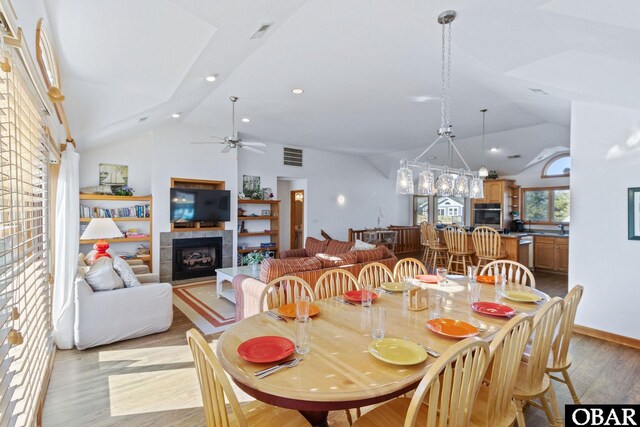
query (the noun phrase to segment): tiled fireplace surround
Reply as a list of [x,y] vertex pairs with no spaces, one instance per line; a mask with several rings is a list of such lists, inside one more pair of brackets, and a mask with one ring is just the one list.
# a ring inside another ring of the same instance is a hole
[[222,237],[223,241],[222,248],[222,267],[232,267],[233,252],[232,248],[233,240],[233,235],[231,230],[216,230],[212,231],[174,232],[160,232],[160,257],[159,261],[160,267],[159,271],[160,277],[160,282],[168,282],[174,285],[205,280],[208,278],[204,277],[176,281],[172,280],[173,256],[173,245],[172,243],[174,239],[181,239],[211,237]]

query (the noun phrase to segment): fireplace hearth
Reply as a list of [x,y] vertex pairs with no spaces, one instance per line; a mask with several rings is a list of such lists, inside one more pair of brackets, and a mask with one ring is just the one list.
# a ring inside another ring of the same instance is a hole
[[172,280],[180,280],[211,276],[216,274],[215,270],[222,267],[222,260],[223,256],[222,252],[223,240],[221,237],[206,237],[202,238],[196,238],[174,239],[172,243],[173,259]]

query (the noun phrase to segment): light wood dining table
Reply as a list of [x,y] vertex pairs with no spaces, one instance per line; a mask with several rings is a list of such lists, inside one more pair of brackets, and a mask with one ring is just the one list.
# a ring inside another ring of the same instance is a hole
[[[230,327],[219,339],[216,351],[223,367],[242,390],[261,401],[281,407],[299,410],[314,425],[325,425],[328,411],[359,407],[382,402],[403,394],[415,388],[435,359],[431,355],[424,362],[408,366],[390,364],[376,358],[367,350],[371,339],[371,310],[357,305],[346,305],[333,298],[313,302],[320,308],[320,313],[313,317],[311,332],[311,350],[297,366],[283,369],[262,379],[257,378],[253,373],[277,363],[265,364],[251,363],[240,358],[237,351],[239,345],[249,339],[262,336],[281,336],[294,341],[294,319],[283,322],[263,313],[245,319]],[[408,309],[407,298],[399,293],[380,293],[373,303],[373,307],[384,307],[386,311],[385,338],[399,338],[414,342],[441,353],[460,340],[439,335],[426,328],[430,310],[412,311]],[[509,319],[480,314],[473,311],[467,299],[466,277],[452,280],[445,286],[423,284],[429,291],[443,294],[443,307],[440,317],[465,321],[485,330],[478,336],[489,341]],[[499,302],[513,308],[518,312],[535,313],[550,296],[533,289],[542,298],[539,303],[522,303],[502,298]],[[495,286],[482,284],[481,301],[495,301]],[[520,289],[511,284],[508,289]]]

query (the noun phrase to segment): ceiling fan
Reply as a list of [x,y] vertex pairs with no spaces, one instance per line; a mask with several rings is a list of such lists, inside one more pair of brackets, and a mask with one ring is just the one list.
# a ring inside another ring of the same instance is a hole
[[266,147],[266,144],[262,142],[252,141],[245,141],[238,136],[235,127],[235,104],[239,98],[235,96],[231,96],[230,99],[232,103],[232,135],[223,138],[221,137],[213,136],[211,137],[220,141],[192,142],[192,144],[225,144],[225,147],[221,151],[221,153],[226,153],[235,148],[241,148],[258,153],[263,154],[266,152],[254,147]]

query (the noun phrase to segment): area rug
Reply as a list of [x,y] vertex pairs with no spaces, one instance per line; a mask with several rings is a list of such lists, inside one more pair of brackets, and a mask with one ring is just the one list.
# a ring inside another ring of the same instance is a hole
[[208,335],[224,331],[235,322],[235,305],[231,302],[223,298],[218,298],[216,294],[216,287],[215,282],[207,282],[205,283],[189,284],[174,286],[173,291],[173,304],[188,317],[203,334]]

